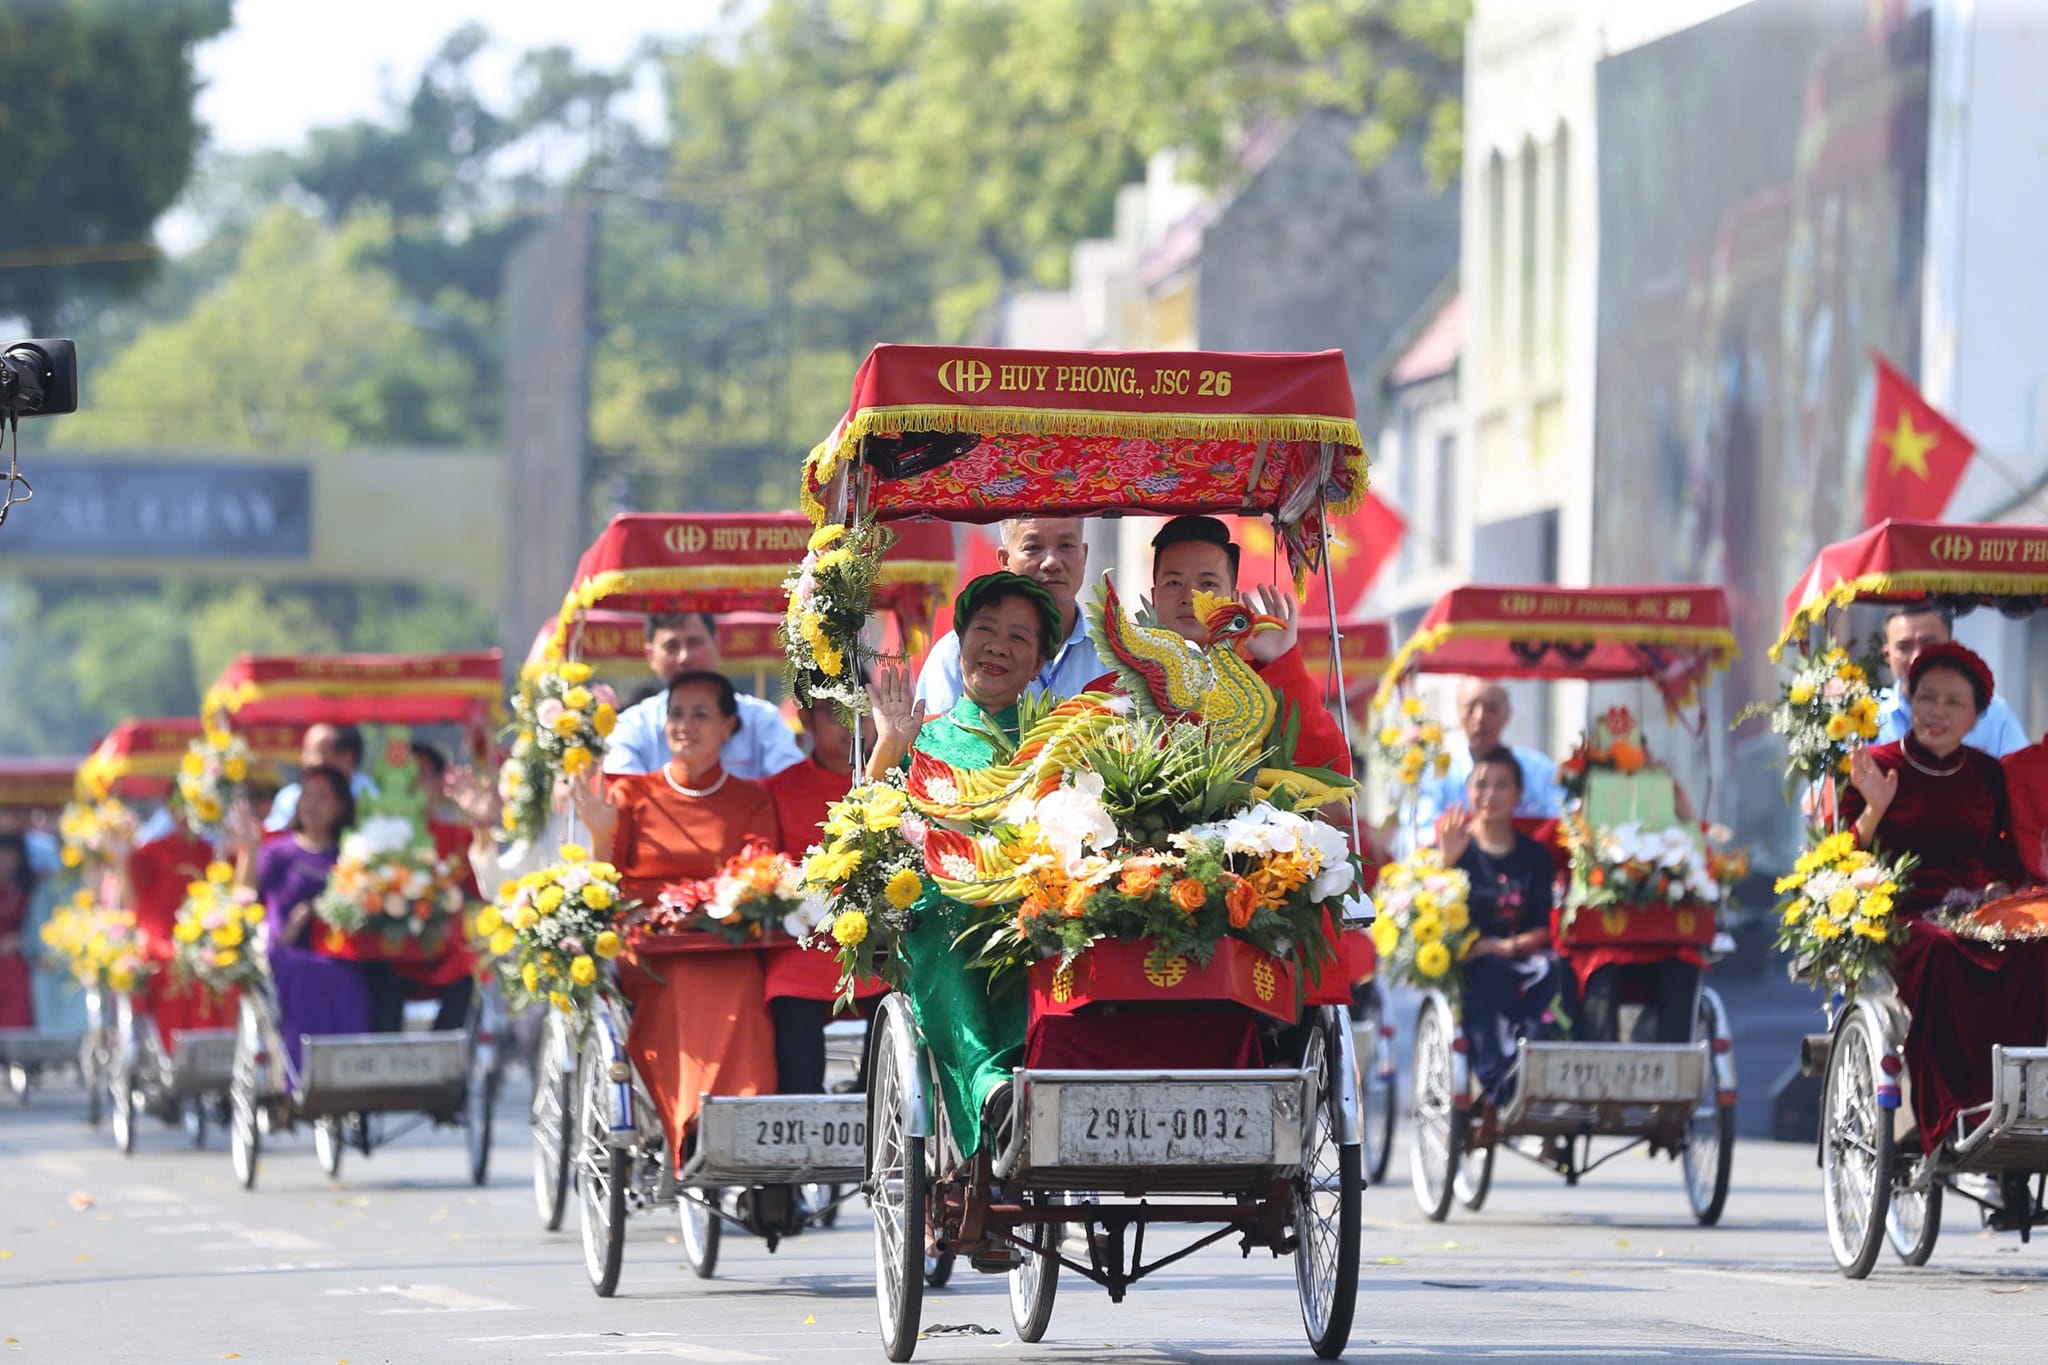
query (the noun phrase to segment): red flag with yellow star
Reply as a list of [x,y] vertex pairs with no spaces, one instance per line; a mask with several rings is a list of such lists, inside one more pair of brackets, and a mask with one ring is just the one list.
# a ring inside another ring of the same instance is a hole
[[1872,353],[1877,378],[1868,456],[1864,527],[1874,526],[1885,520],[1939,521],[1977,446],[1968,436],[1927,402],[1915,387],[1879,354]]
[[[1367,490],[1357,511],[1332,520],[1328,574],[1333,581],[1340,618],[1360,611],[1382,569],[1396,554],[1408,526],[1398,511]],[[1241,588],[1269,582],[1288,582],[1284,560],[1275,544],[1271,526],[1261,517],[1227,518],[1242,553]],[[1311,577],[1304,596],[1304,617],[1326,618],[1328,597],[1323,572]]]

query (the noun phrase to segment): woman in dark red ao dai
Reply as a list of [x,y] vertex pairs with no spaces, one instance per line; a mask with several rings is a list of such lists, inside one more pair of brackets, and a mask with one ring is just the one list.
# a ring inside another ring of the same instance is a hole
[[1925,916],[1939,908],[2002,893],[2027,879],[2014,850],[2006,779],[1997,759],[1961,743],[1994,695],[1992,672],[1980,657],[1963,646],[1946,642],[1921,652],[1907,681],[1912,724],[1905,738],[1854,753],[1841,813],[1860,845],[1890,857],[1910,853],[1919,861],[1897,906],[1909,929],[1893,970],[1900,998],[1912,1014],[1905,1056],[1919,1134],[1913,1141],[1924,1150],[1950,1133],[1959,1111],[1989,1102],[1992,1089],[1992,1045],[2038,1046],[2048,1043],[2048,941],[2018,942],[1999,947],[1960,938]]

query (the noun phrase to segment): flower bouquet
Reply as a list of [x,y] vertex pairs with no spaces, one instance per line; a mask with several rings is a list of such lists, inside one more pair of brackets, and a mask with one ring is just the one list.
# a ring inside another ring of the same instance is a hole
[[228,809],[243,796],[256,759],[247,741],[229,731],[209,728],[200,738],[194,740],[181,760],[175,786],[187,825],[199,836],[215,841],[222,834]]
[[557,864],[509,883],[500,892],[499,903],[479,910],[475,927],[496,960],[517,1006],[543,1001],[565,1013],[580,1014],[590,1008],[603,985],[598,963],[616,958],[625,946],[620,926],[633,906],[619,895],[619,870],[611,864],[592,860],[581,845],[563,844]]
[[[585,776],[600,766],[617,720],[618,697],[606,683],[593,683],[591,666],[571,660],[551,666],[529,667],[523,674],[521,691],[514,697],[515,722],[522,737],[528,734],[549,774],[561,772],[573,778]],[[548,787],[543,783],[540,794],[545,797]]]
[[233,866],[216,861],[208,866],[205,878],[190,884],[174,925],[171,967],[174,978],[181,983],[195,983],[217,999],[262,977],[261,929],[265,913],[252,888],[235,886]]
[[812,937],[822,946],[832,947],[840,958],[842,997],[850,1001],[854,982],[877,975],[894,986],[903,985],[902,964],[892,950],[909,929],[918,904],[925,894],[922,846],[931,826],[912,814],[900,774],[892,773],[887,779],[859,783],[829,809],[821,843],[809,849],[802,867],[802,888],[820,908]]
[[112,848],[132,844],[139,823],[133,811],[119,799],[104,798],[93,802],[78,801],[68,804],[59,817],[60,859],[64,867],[76,870],[89,864],[104,865],[110,861]]
[[1793,871],[1776,881],[1780,916],[1778,946],[1793,955],[1796,971],[1823,987],[1852,996],[1872,969],[1888,969],[1907,933],[1894,913],[1897,898],[1909,886],[1916,860],[1908,854],[1889,859],[1879,852],[1858,848],[1853,835],[1847,831],[1819,837],[1796,861]]
[[1570,884],[1559,919],[1560,932],[1569,937],[1580,910],[1596,912],[1610,938],[1625,932],[1631,914],[1661,909],[1683,912],[1674,918],[1673,931],[1689,940],[1701,934],[1711,937],[1715,914],[1733,882],[1747,872],[1746,859],[1739,854],[1718,852],[1694,830],[1682,825],[1651,829],[1633,821],[1597,829],[1579,812],[1564,817],[1561,832],[1571,856]]
[[1384,718],[1373,736],[1373,757],[1388,775],[1389,799],[1398,806],[1413,800],[1426,777],[1442,777],[1449,772],[1450,761],[1442,725],[1427,718],[1423,701],[1411,695],[1400,700],[1398,709]]
[[511,736],[511,747],[498,772],[497,786],[502,805],[501,825],[495,836],[501,844],[529,843],[540,837],[548,822],[553,778],[531,717],[531,702],[523,691],[512,698],[516,720]]
[[1800,665],[1782,686],[1777,704],[1758,704],[1743,710],[1737,722],[1766,715],[1773,731],[1787,736],[1786,790],[1845,773],[1851,749],[1875,739],[1878,732],[1878,702],[1871,683],[1873,664],[1838,647]]
[[1461,958],[1478,934],[1470,925],[1470,876],[1456,866],[1446,866],[1438,849],[1428,846],[1382,868],[1374,896],[1378,912],[1370,931],[1382,970],[1389,971],[1397,982],[1422,990],[1440,989],[1455,1003],[1462,989]]
[[145,952],[133,913],[106,908],[91,901],[90,893],[81,891],[70,906],[57,910],[43,926],[40,938],[56,964],[67,970],[80,985],[89,989],[102,986],[123,994],[139,988],[153,974],[154,964]]
[[760,941],[777,928],[799,941],[808,938],[818,919],[816,898],[804,895],[802,872],[796,864],[760,839],[750,838],[713,878],[678,882],[662,889],[658,906],[644,919],[642,928],[651,935],[706,929],[734,945]]
[[1607,711],[1591,733],[1582,737],[1572,753],[1558,766],[1558,781],[1569,799],[1580,802],[1585,798],[1590,776],[1593,772],[1608,771],[1629,775],[1642,771],[1649,763],[1649,757],[1637,734],[1637,722],[1626,707],[1614,707]]
[[874,591],[881,577],[883,555],[896,540],[895,533],[870,521],[851,528],[830,524],[815,532],[795,573],[784,583],[789,598],[780,635],[787,661],[785,677],[788,691],[803,707],[823,698],[835,700],[852,713],[864,711],[869,703],[856,671],[849,667],[871,615]]
[[322,949],[340,955],[424,960],[436,957],[459,931],[466,902],[459,861],[439,857],[427,827],[425,799],[419,792],[409,750],[394,744],[394,753],[376,767],[377,794],[364,802],[365,817],[344,837],[326,888],[314,901],[313,913],[329,928]]

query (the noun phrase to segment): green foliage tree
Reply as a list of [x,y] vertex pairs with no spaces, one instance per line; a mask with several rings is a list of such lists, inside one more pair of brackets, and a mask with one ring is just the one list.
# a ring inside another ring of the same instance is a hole
[[298,210],[279,206],[252,228],[233,274],[180,319],[148,327],[95,377],[92,400],[80,413],[52,426],[51,440],[71,446],[318,450],[369,444],[474,444],[486,436],[468,421],[457,395],[467,378],[460,364],[411,320],[398,283],[376,257],[390,242],[389,222],[379,213],[363,213],[331,231]]
[[192,110],[197,90],[193,49],[230,26],[231,0],[20,0],[0,7],[0,140],[7,152],[0,178],[0,254],[19,255],[0,274],[0,316],[22,315],[39,331],[56,331],[75,319],[92,300],[130,293],[148,278],[152,226],[185,186],[201,135]]

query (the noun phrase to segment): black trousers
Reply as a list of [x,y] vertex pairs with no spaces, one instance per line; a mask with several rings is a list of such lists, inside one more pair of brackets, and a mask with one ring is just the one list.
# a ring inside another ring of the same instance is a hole
[[[1675,957],[1660,962],[1637,964],[1612,964],[1596,970],[1588,980],[1580,1006],[1579,1019],[1583,1036],[1590,1042],[1620,1042],[1686,1043],[1693,1039],[1695,1003],[1702,969]],[[1623,1040],[1618,1036],[1620,1003],[1631,982],[1641,984],[1651,1000],[1631,1039]]]
[[768,1002],[774,1033],[774,1044],[777,1072],[777,1094],[819,1094],[825,1091],[826,1052],[824,1032],[831,1002],[777,996]]
[[[417,983],[404,976],[390,962],[368,962],[363,964],[371,999],[371,1032],[399,1032],[403,1030],[405,1005],[417,988]],[[476,985],[472,978],[465,976],[439,989],[436,996],[439,1005],[434,1028],[438,1031],[451,1031],[465,1027]]]

